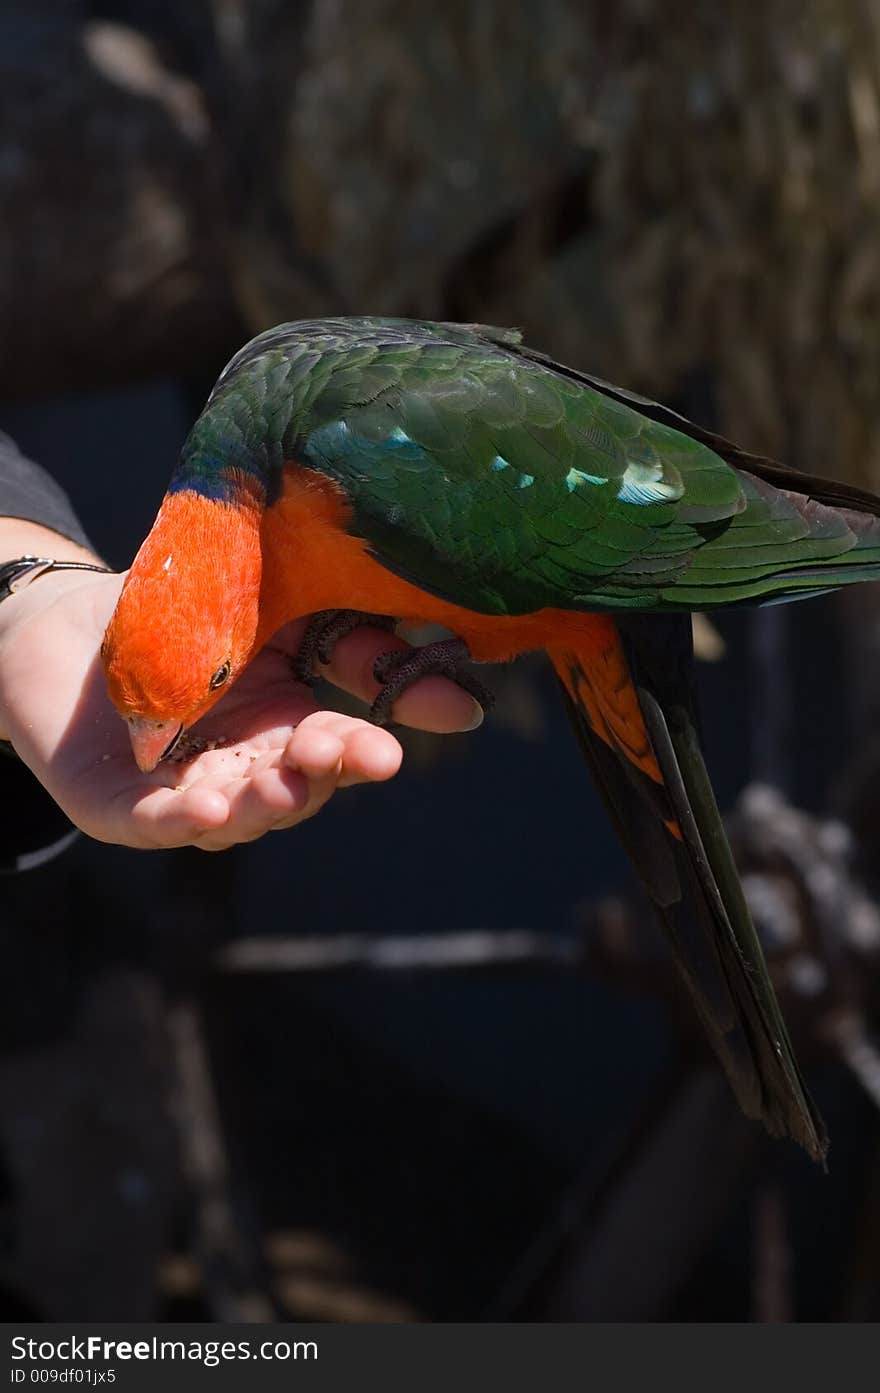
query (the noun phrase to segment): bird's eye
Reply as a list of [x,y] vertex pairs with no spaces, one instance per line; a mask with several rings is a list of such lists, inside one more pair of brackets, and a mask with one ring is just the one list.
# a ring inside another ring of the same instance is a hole
[[209,684],[211,690],[215,690],[223,686],[229,679],[231,672],[231,662],[228,660],[222,664],[212,676]]

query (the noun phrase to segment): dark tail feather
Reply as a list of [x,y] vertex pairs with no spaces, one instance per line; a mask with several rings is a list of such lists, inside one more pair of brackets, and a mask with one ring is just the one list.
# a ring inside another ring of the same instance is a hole
[[[604,668],[593,656],[581,662],[575,650],[550,652],[580,744],[616,830],[655,905],[673,949],[675,960],[745,1114],[762,1120],[772,1135],[790,1135],[822,1163],[828,1146],[825,1129],[800,1073],[743,894],[699,747],[690,678],[691,646],[690,616],[652,616],[628,618],[619,625],[618,651]],[[628,676],[629,692],[621,684],[621,671]]]

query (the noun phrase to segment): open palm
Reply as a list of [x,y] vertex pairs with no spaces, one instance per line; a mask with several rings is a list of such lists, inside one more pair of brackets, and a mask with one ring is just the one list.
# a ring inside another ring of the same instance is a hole
[[[135,765],[125,725],[109,702],[98,652],[124,577],[63,572],[43,577],[6,603],[0,646],[0,699],[6,734],[24,760],[75,824],[97,839],[148,849],[192,844],[215,851],[311,817],[340,786],[392,777],[403,755],[395,736],[364,721],[318,707],[310,691],[293,680],[289,657],[296,649],[303,624],[288,625],[254,660],[236,684],[193,731],[199,742],[218,745],[143,775]],[[442,678],[425,678],[402,697],[395,713],[402,723],[440,732],[472,728],[480,712],[470,697]],[[378,653],[406,644],[382,631],[362,629],[341,641],[327,674],[330,680],[367,701],[378,691],[371,668]]]

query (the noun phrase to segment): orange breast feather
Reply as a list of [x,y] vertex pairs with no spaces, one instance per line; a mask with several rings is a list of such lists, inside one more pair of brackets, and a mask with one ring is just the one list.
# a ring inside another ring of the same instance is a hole
[[323,609],[348,608],[392,615],[401,620],[436,623],[448,628],[467,642],[475,661],[504,661],[520,653],[545,648],[554,642],[578,640],[577,647],[598,653],[607,641],[608,621],[598,616],[549,608],[518,616],[485,616],[430,594],[391,572],[369,556],[366,542],[346,532],[349,510],[343,489],[319,473],[293,464],[286,469],[283,496],[265,513],[262,528],[264,579],[260,635],[263,641],[285,622]]
[[441,624],[466,641],[475,662],[499,662],[528,651],[547,649],[567,686],[572,687],[565,663],[556,663],[559,653],[575,654],[583,679],[570,694],[584,710],[596,734],[656,782],[662,782],[615,623],[609,616],[549,608],[518,616],[486,616],[429,594],[385,568],[368,555],[367,542],[346,532],[349,508],[343,489],[319,473],[294,464],[286,469],[283,495],[265,514],[262,527],[263,566],[260,643],[284,623],[322,609],[348,608],[391,615],[401,620]]

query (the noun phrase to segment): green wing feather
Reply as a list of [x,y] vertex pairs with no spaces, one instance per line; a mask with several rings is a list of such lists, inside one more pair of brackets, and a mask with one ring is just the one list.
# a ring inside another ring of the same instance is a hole
[[[250,344],[226,371],[205,414],[215,425],[226,420],[270,474],[287,458],[298,458],[340,481],[353,501],[352,529],[367,538],[380,562],[455,602],[485,613],[516,614],[548,606],[596,611],[678,611],[789,598],[872,576],[880,561],[880,528],[873,499],[843,486],[812,482],[740,451],[661,407],[594,381],[517,346],[515,336],[501,331],[403,321],[314,321],[280,327]],[[186,459],[191,471],[205,455],[197,428]]]
[[880,523],[876,499],[845,486],[809,478],[742,451],[666,408],[563,366],[522,346],[516,333],[483,327],[374,319],[309,321],[279,326],[249,343],[227,367],[183,452],[175,486],[215,487],[223,468],[259,474],[272,502],[285,460],[300,459],[344,484],[353,502],[352,528],[367,539],[380,562],[457,603],[488,614],[517,614],[548,606],[596,611],[680,611],[791,598],[874,577],[880,567]]

